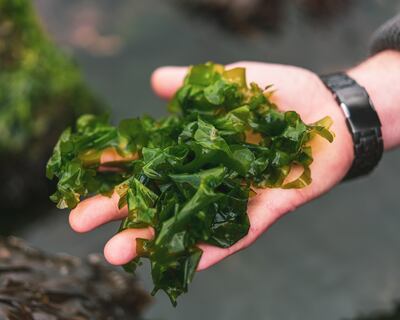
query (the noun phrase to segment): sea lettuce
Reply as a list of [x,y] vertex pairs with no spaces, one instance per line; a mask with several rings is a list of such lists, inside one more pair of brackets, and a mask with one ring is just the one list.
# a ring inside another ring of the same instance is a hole
[[[316,134],[332,142],[335,136],[329,129],[332,121],[328,117],[312,124],[305,124],[295,111],[281,112],[270,99],[271,92],[262,90],[255,82],[247,85],[244,68],[225,69],[222,65],[207,63],[191,67],[182,85],[169,104],[170,116],[159,120],[147,117],[123,120],[118,127],[110,125],[106,117],[87,115],[81,117],[73,129],[69,128],[61,136],[47,167],[48,179],[58,178],[57,191],[50,197],[61,208],[74,208],[82,198],[95,194],[110,194],[115,191],[120,196],[119,207],[128,206],[128,215],[123,221],[119,229],[152,227],[156,233],[154,239],[137,239],[138,257],[124,267],[133,272],[143,257],[150,260],[155,293],[159,290],[165,291],[175,306],[178,296],[187,291],[203,252],[197,247],[197,243],[206,243],[225,248],[229,247],[245,236],[249,229],[249,221],[246,210],[249,198],[255,188],[303,188],[311,183],[310,165],[313,161],[310,141]],[[286,181],[293,166],[302,166],[303,172],[295,181]],[[118,156],[118,160],[105,163],[101,161],[101,155],[111,149]]]

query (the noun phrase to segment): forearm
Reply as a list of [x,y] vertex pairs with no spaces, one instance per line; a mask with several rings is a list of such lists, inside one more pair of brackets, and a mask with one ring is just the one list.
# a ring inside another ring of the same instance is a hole
[[377,54],[364,62],[348,71],[348,74],[356,80],[361,85],[365,87],[376,109],[382,124],[382,131],[385,150],[391,149],[400,146],[400,52],[396,51],[388,50]]

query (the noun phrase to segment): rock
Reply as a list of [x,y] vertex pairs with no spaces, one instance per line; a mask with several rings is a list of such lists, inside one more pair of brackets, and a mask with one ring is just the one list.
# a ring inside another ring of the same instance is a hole
[[140,319],[140,315],[150,301],[150,297],[141,289],[136,278],[129,274],[114,270],[104,264],[101,257],[97,255],[90,256],[87,260],[65,255],[48,255],[27,245],[23,240],[13,237],[0,238],[0,320],[79,320],[94,319],[98,320],[127,319],[131,320]]
[[0,234],[10,234],[17,226],[24,225],[35,217],[46,213],[51,200],[47,200],[53,188],[45,176],[46,163],[61,132],[68,126],[74,123],[77,117],[85,113],[101,113],[104,109],[105,105],[88,87],[75,62],[54,44],[43,29],[30,0],[0,0],[0,152],[0,174],[2,186],[0,192],[2,219],[0,226]]

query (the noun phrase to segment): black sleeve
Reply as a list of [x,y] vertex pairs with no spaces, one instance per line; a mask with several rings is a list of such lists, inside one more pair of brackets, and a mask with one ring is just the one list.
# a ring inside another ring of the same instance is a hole
[[400,50],[400,14],[399,14],[382,25],[373,35],[371,41],[371,55],[388,49]]

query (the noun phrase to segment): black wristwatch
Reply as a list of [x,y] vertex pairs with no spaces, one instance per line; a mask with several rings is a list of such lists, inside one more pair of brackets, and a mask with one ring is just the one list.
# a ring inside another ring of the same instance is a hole
[[336,100],[343,111],[346,118],[347,125],[352,135],[354,146],[354,160],[352,166],[345,178],[345,180],[368,174],[374,169],[381,159],[383,152],[383,142],[381,130],[381,122],[365,88],[361,86],[353,79],[344,73],[328,74],[320,77],[329,90],[334,94]]

